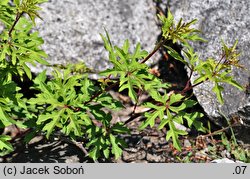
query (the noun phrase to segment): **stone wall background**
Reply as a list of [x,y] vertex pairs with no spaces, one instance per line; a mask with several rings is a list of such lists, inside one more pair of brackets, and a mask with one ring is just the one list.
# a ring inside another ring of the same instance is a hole
[[[104,28],[106,28],[114,45],[122,45],[125,39],[129,39],[133,47],[137,42],[141,43],[143,48],[149,51],[153,49],[160,31],[159,27],[157,26],[156,11],[153,0],[121,0],[70,0],[50,0],[50,1],[41,5],[43,9],[40,13],[41,17],[43,17],[43,21],[37,19],[37,27],[45,41],[43,48],[49,56],[48,61],[53,64],[58,64],[73,63],[79,61],[84,61],[86,65],[95,70],[99,71],[110,67],[107,54],[104,48],[100,33],[105,34]],[[36,71],[40,71],[40,69],[33,69]]]
[[[241,53],[240,62],[246,69],[233,69],[233,73],[237,81],[244,86],[249,85],[250,81],[250,27],[250,1],[248,0],[235,1],[231,0],[182,0],[172,1],[170,0],[168,4],[177,20],[183,17],[185,21],[195,18],[199,20],[197,26],[202,32],[203,37],[208,40],[208,43],[198,43],[194,44],[195,50],[199,53],[201,58],[205,59],[209,57],[214,57],[215,59],[219,59],[221,55],[221,38],[228,44],[232,45],[238,39],[238,49]],[[226,123],[225,119],[221,119],[220,111],[229,117],[235,115],[244,121],[244,126],[238,128],[236,132],[241,139],[250,143],[250,99],[249,92],[245,91],[241,91],[229,85],[224,85],[225,90],[223,96],[225,100],[225,104],[223,106],[219,105],[214,94],[212,92],[212,87],[211,83],[204,83],[193,90],[200,104],[211,119],[215,120],[215,122],[221,124]]]

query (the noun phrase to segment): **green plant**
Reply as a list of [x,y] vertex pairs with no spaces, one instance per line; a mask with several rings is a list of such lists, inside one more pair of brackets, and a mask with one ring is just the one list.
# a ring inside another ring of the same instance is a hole
[[[33,79],[27,62],[33,65],[37,62],[46,65],[50,65],[44,60],[48,55],[39,47],[43,42],[42,38],[38,36],[38,32],[31,31],[37,17],[41,18],[38,14],[38,5],[46,0],[15,0],[13,4],[6,0],[0,2],[0,18],[5,27],[0,36],[0,110],[0,128],[13,124],[26,128],[32,128],[31,132],[26,138],[27,142],[37,132],[43,131],[48,138],[56,132],[61,131],[63,135],[68,136],[73,140],[81,139],[88,150],[88,154],[94,161],[101,157],[110,158],[111,154],[117,159],[121,156],[122,150],[127,144],[120,138],[120,134],[131,133],[124,123],[112,121],[110,110],[120,110],[125,107],[109,94],[109,90],[115,87],[119,87],[119,92],[125,91],[134,103],[136,108],[138,104],[138,99],[141,94],[146,93],[150,95],[153,100],[145,102],[143,106],[150,109],[144,113],[145,120],[138,129],[142,130],[156,125],[156,119],[160,119],[159,130],[167,127],[166,140],[172,139],[174,147],[181,151],[181,145],[179,141],[179,136],[188,134],[187,132],[177,129],[175,123],[183,124],[185,120],[189,127],[193,126],[198,130],[204,132],[206,131],[201,122],[196,120],[204,115],[199,112],[187,112],[187,109],[191,108],[197,103],[185,94],[198,85],[207,81],[212,81],[215,85],[213,89],[221,103],[223,102],[220,83],[229,83],[241,89],[243,88],[235,82],[230,74],[232,65],[238,67],[237,53],[235,49],[236,43],[230,48],[223,43],[223,50],[224,54],[220,60],[209,59],[205,61],[200,60],[188,41],[204,41],[198,34],[198,30],[190,27],[196,20],[184,24],[181,19],[176,25],[170,10],[167,16],[158,16],[162,23],[162,37],[151,54],[142,49],[139,42],[131,53],[130,43],[126,39],[122,47],[114,46],[108,34],[101,35],[106,49],[109,53],[109,60],[113,65],[113,69],[108,69],[99,73],[103,78],[100,85],[89,79],[87,74],[81,73],[89,70],[82,64],[64,67],[55,65],[52,77],[48,80],[45,70]],[[150,73],[150,69],[146,62],[161,48],[165,48],[171,56],[185,64],[191,71],[190,77],[184,89],[180,91],[170,91],[171,84],[164,83],[157,77]],[[14,74],[23,80],[24,74],[35,83],[33,87],[37,92],[33,98],[27,99],[19,92],[20,88],[11,80]],[[0,149],[3,155],[14,149],[9,142],[10,136],[0,135]],[[170,41],[181,44],[185,47],[184,52],[185,58],[178,54],[168,43]],[[198,77],[191,86],[190,80],[193,73],[198,73]],[[23,15],[28,14],[30,20]]]
[[[24,75],[26,75],[31,79],[32,77],[31,72],[26,63],[34,64],[38,62],[42,64],[49,64],[43,59],[47,57],[46,53],[41,50],[40,46],[43,42],[42,38],[39,37],[37,32],[31,32],[32,27],[32,23],[27,20],[22,14],[27,13],[34,23],[34,17],[38,16],[37,12],[40,8],[36,5],[46,1],[31,1],[27,0],[19,1],[18,0],[14,1],[14,5],[10,5],[9,1],[4,0],[0,2],[0,19],[4,25],[4,29],[0,35],[0,81],[0,128],[14,124],[20,127],[25,127],[22,121],[17,121],[12,118],[14,108],[18,108],[17,110],[27,109],[25,102],[22,98],[22,94],[18,92],[20,89],[12,80],[13,75],[19,76],[22,80]],[[9,142],[10,138],[9,136],[1,136],[0,145],[1,152],[6,153],[13,150],[13,149]]]

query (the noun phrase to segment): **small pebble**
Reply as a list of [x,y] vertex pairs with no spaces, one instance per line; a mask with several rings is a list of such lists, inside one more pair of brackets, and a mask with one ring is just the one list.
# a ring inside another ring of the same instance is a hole
[[184,147],[191,147],[191,144],[188,139],[185,139],[184,142]]
[[210,162],[213,163],[243,163],[245,162],[238,161],[234,162],[234,161],[227,158],[224,158],[220,159],[216,159]]
[[146,155],[146,152],[143,150],[140,151],[136,153],[131,153],[124,151],[123,152],[123,156],[122,156],[124,161],[129,162],[135,161],[137,160],[141,160],[145,159]]
[[153,155],[149,153],[147,154],[147,158],[146,158],[148,162],[165,162],[165,159],[161,156]]

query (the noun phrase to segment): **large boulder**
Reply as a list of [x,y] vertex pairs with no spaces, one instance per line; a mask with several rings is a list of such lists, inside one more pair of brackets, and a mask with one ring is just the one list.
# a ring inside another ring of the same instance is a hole
[[250,10],[249,12],[250,4],[250,0],[244,0],[238,1],[224,0],[179,0],[175,1],[170,1],[170,8],[177,20],[182,17],[186,20],[190,20],[196,18],[199,20],[197,26],[202,32],[203,37],[208,40],[208,43],[199,43],[194,46],[196,50],[200,55],[203,60],[211,56],[218,60],[221,53],[221,38],[228,44],[233,45],[234,41],[238,39],[239,40],[238,49],[241,53],[240,62],[246,69],[233,69],[233,74],[238,82],[244,86],[249,88],[245,91],[241,91],[229,85],[224,85],[225,90],[223,93],[223,97],[225,101],[224,105],[220,105],[212,91],[212,83],[205,83],[195,88],[194,93],[207,114],[216,123],[220,125],[224,125],[227,123],[220,113],[224,114],[228,118],[232,118],[233,116],[242,120],[244,124],[242,126],[235,128],[236,137],[241,140],[247,143],[250,143],[250,98],[249,94],[250,72],[249,73],[250,65],[250,43],[249,39],[250,35]]
[[[120,46],[128,38],[134,47],[137,42],[142,43],[142,48],[149,50],[153,50],[155,43],[160,32],[160,28],[157,26],[156,11],[153,0],[128,0],[124,1],[114,0],[105,1],[101,0],[51,0],[41,5],[43,9],[40,14],[44,21],[37,19],[37,27],[41,35],[45,41],[43,48],[49,56],[48,61],[53,64],[60,64],[73,63],[81,61],[85,62],[87,66],[97,71],[103,70],[111,66],[108,60],[107,54],[103,46],[103,42],[100,36],[100,33],[105,34],[104,28],[107,29],[113,43]],[[42,70],[38,68],[32,69],[36,72]]]

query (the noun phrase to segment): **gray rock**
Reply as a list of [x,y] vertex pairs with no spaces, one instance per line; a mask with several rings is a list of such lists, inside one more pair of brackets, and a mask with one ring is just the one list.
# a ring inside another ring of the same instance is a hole
[[[103,42],[100,36],[100,33],[105,34],[104,28],[106,28],[110,35],[113,43],[117,45],[122,45],[125,39],[129,39],[133,47],[134,47],[137,42],[141,43],[143,48],[147,50],[151,50],[153,49],[158,36],[160,34],[160,30],[157,25],[156,16],[156,9],[153,0],[125,0],[127,1],[111,0],[107,1],[99,0],[91,1],[93,0],[50,0],[50,1],[41,5],[43,9],[40,14],[44,21],[37,19],[37,27],[45,41],[43,48],[49,56],[48,61],[53,64],[58,64],[73,63],[79,61],[84,61],[88,67],[98,71],[111,67],[111,65],[108,61],[108,56],[103,46]],[[38,68],[32,69],[37,72],[42,70]]]
[[[232,45],[237,38],[239,40],[238,49],[241,52],[240,63],[245,66],[246,70],[238,69],[233,69],[233,73],[237,81],[244,86],[249,85],[250,75],[249,68],[250,70],[250,61],[249,59],[250,53],[249,49],[250,45],[249,36],[250,38],[250,31],[249,27],[250,23],[250,11],[249,13],[250,4],[249,0],[236,1],[228,0],[180,0],[176,1],[170,1],[170,8],[177,20],[182,17],[187,21],[195,18],[199,20],[197,26],[203,32],[202,36],[210,42],[206,43],[199,43],[194,46],[202,59],[205,59],[209,57],[213,57],[216,59],[220,59],[221,49],[221,38],[228,44]],[[212,87],[211,83],[205,83],[194,88],[194,93],[198,99],[199,102],[210,118],[220,125],[225,125],[228,123],[220,117],[219,110],[228,117],[235,115],[240,117],[243,121],[244,125],[235,129],[236,134],[239,139],[247,143],[250,143],[250,98],[248,94],[229,85],[224,85],[225,90],[223,94],[223,97],[225,101],[224,105],[220,105],[212,91]]]
[[143,150],[140,151],[136,153],[134,153],[130,152],[132,153],[125,151],[123,151],[122,158],[124,161],[129,162],[137,160],[141,160],[145,159],[146,155],[146,152]]
[[154,154],[147,153],[146,158],[148,162],[153,162],[162,163],[166,161],[166,159],[162,156],[158,156]]

